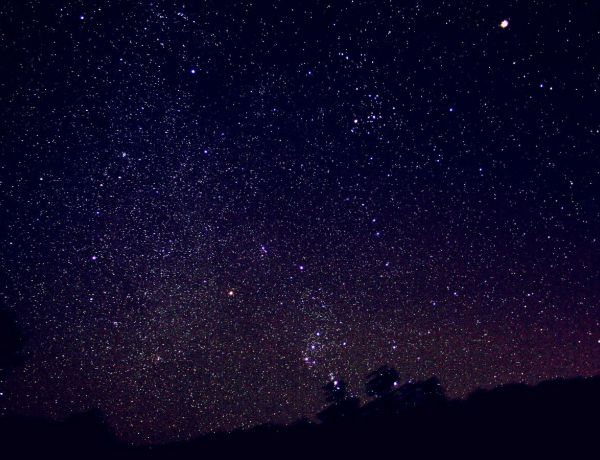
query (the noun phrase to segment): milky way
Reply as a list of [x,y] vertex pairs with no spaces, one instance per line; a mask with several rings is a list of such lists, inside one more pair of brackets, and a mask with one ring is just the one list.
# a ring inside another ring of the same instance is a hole
[[2,411],[57,417],[99,407],[119,437],[135,444],[185,439],[207,432],[310,417],[324,405],[321,386],[333,377],[346,379],[353,394],[363,394],[364,375],[384,363],[395,366],[404,380],[439,376],[450,396],[460,397],[477,388],[600,372],[600,6],[594,1],[278,1],[269,3],[212,1],[5,1],[0,4],[2,60],[0,77],[2,250],[0,259],[2,299],[25,336],[24,360],[0,385]]

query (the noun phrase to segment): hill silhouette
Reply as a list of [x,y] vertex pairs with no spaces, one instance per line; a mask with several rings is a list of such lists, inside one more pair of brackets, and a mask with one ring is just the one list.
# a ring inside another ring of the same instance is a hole
[[[435,376],[425,381],[400,382],[398,372],[392,367],[384,365],[367,375],[364,392],[369,399],[364,405],[359,398],[348,394],[346,383],[342,380],[330,380],[323,386],[324,400],[329,405],[316,415],[316,421],[300,420],[287,426],[268,424],[245,430],[205,435],[193,440],[156,446],[133,447],[120,442],[107,425],[99,410],[73,415],[62,422],[9,415],[0,417],[0,458],[92,458],[157,459],[236,458],[254,456],[262,458],[389,458],[416,456],[423,458],[444,457],[457,453],[464,457],[549,457],[561,454],[568,458],[575,458],[596,450],[600,421],[600,377],[551,380],[534,385],[512,384],[489,390],[476,390],[465,399],[448,400],[441,383]],[[20,351],[23,341],[11,315],[0,308],[0,378],[21,362]]]
[[329,381],[324,388],[328,407],[317,415],[318,422],[304,420],[285,426],[267,424],[247,430],[201,436],[194,440],[157,446],[133,447],[120,443],[110,431],[97,411],[76,415],[62,422],[8,416],[0,419],[0,455],[4,458],[72,458],[130,458],[139,459],[214,458],[245,458],[251,456],[261,458],[405,458],[412,455],[427,458],[457,454],[469,457],[485,458],[498,456],[509,458],[553,456],[560,453],[569,458],[576,458],[594,450],[597,444],[600,413],[600,377],[547,381],[534,386],[519,384],[506,385],[492,390],[477,390],[463,400],[447,400],[440,383],[436,378],[399,385],[394,370],[385,366],[370,374],[365,391],[374,398],[362,406],[358,399],[347,395],[344,381]]

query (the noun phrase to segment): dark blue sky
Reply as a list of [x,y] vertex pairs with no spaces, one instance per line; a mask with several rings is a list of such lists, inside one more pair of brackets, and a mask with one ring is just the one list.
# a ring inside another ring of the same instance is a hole
[[600,222],[599,205],[600,159],[600,6],[594,1],[344,1],[217,2],[7,1],[0,5],[1,226],[0,283],[3,305],[14,314],[26,340],[25,361],[0,383],[0,407],[21,413],[58,417],[93,407],[101,408],[120,437],[141,443],[186,438],[209,431],[312,416],[324,403],[320,388],[328,379],[346,378],[353,393],[361,393],[365,374],[384,363],[397,367],[403,380],[439,376],[451,396],[462,396],[476,387],[597,373],[600,368]]

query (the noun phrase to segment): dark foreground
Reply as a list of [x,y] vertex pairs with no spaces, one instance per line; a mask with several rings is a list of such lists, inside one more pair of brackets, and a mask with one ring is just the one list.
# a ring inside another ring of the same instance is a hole
[[55,422],[9,417],[0,420],[0,458],[165,458],[315,458],[443,458],[457,453],[470,458],[543,458],[547,457],[580,458],[596,458],[600,450],[600,377],[586,379],[560,380],[542,383],[534,387],[511,385],[488,391],[477,391],[464,400],[447,401],[442,395],[420,390],[429,388],[414,386],[409,394],[384,396],[361,407],[352,398],[335,402],[319,416],[323,423],[299,422],[289,426],[262,426],[251,430],[203,437],[189,442],[143,448],[134,448],[120,444],[103,423],[99,414],[91,413],[75,416],[63,422]]

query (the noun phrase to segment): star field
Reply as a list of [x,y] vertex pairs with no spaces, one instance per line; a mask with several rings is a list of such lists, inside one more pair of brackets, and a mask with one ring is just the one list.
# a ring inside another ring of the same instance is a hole
[[24,362],[0,382],[0,411],[57,417],[99,407],[119,437],[135,444],[185,439],[207,432],[310,417],[325,404],[320,387],[329,380],[345,379],[352,394],[363,394],[364,375],[385,363],[397,368],[403,380],[439,376],[451,397],[463,396],[475,388],[600,372],[600,7],[594,1],[334,1],[219,2],[7,1],[0,4],[1,216],[2,241],[0,259],[2,302],[16,317],[25,337]]

